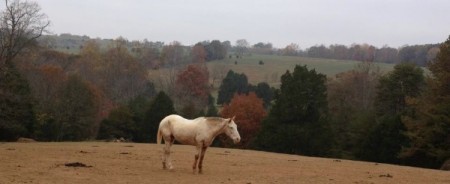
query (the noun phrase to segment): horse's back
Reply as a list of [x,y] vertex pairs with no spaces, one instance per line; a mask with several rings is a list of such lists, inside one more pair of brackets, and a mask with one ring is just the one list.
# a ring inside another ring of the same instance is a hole
[[173,136],[176,140],[184,144],[195,144],[194,139],[197,133],[198,127],[197,128],[199,119],[200,121],[202,120],[198,118],[193,120],[189,120],[175,114],[165,117],[161,122],[159,128],[162,134],[165,135],[169,135]]
[[167,116],[161,120],[160,125],[161,126],[168,126],[170,125],[174,123],[172,122],[182,122],[186,120],[186,119],[179,115],[176,114],[172,114]]

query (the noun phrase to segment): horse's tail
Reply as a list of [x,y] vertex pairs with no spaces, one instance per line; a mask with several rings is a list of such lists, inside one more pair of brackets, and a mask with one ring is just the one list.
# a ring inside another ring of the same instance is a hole
[[159,126],[157,134],[157,144],[159,145],[161,142],[162,136],[161,131]]
[[157,133],[157,144],[160,144],[162,140],[162,135],[163,137],[161,130],[162,132],[161,127],[165,126],[167,119],[167,117],[166,117],[162,119],[159,125],[159,127]]

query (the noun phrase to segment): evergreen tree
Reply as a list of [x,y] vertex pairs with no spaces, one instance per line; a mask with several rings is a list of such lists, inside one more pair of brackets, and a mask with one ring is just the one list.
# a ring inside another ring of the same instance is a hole
[[210,117],[214,117],[218,116],[218,111],[216,107],[215,106],[215,101],[214,97],[210,94],[209,93],[208,100],[208,108],[206,114],[204,115]]
[[392,115],[390,116],[385,116],[378,118],[378,122],[369,132],[367,136],[363,141],[359,151],[356,154],[357,158],[374,162],[391,163],[399,164],[403,162],[399,159],[399,155],[402,147],[407,146],[409,142],[408,138],[404,134],[406,128],[401,120],[400,115]]
[[224,78],[220,87],[219,88],[217,103],[218,104],[226,104],[230,102],[236,92],[238,94],[244,93],[248,93],[248,80],[246,75],[244,74],[238,74],[230,70],[227,74],[225,78]]
[[142,122],[143,122],[146,112],[146,111],[149,107],[151,105],[152,101],[151,97],[146,95],[140,95],[130,100],[130,102],[128,104],[128,108],[129,108],[133,115],[133,120],[138,124]]
[[33,100],[32,100],[30,88],[27,81],[22,77],[12,62],[8,62],[2,67],[0,67],[0,141],[15,141],[19,137],[24,136],[29,137],[33,131],[33,126],[36,121],[33,109]]
[[96,104],[95,97],[89,85],[78,76],[76,75],[70,75],[66,84],[63,88],[61,92],[61,98],[57,103],[57,107],[59,110],[57,119],[59,128],[57,140],[60,141],[66,140],[73,141],[77,141],[89,139],[95,134],[93,128],[96,113],[98,104]]
[[264,104],[265,109],[266,108],[271,105],[270,104],[273,98],[274,92],[273,94],[274,89],[273,89],[265,82],[260,82],[262,83],[258,83],[254,91],[255,91],[256,95],[263,100]]
[[176,113],[174,107],[173,103],[168,95],[161,91],[157,95],[145,112],[144,118],[142,122],[138,123],[137,128],[137,133],[134,141],[141,142],[156,142],[156,138],[158,127],[159,129],[159,124],[162,119],[168,115]]
[[280,90],[276,97],[275,103],[271,112],[276,117],[280,119],[280,123],[289,124],[299,124],[315,123],[324,118],[327,112],[326,85],[325,87],[326,76],[322,74],[318,74],[315,70],[308,70],[306,66],[296,66],[293,73],[287,71],[281,78],[281,85]]
[[124,138],[128,140],[133,140],[133,135],[135,134],[136,130],[136,124],[133,118],[133,114],[131,110],[126,106],[122,106],[112,111],[111,111],[107,119],[104,119],[101,123],[100,129],[98,135],[97,139],[110,139],[117,138],[115,139]]
[[418,97],[421,93],[423,89],[425,82],[423,73],[422,69],[414,64],[407,63],[403,63],[395,66],[393,71],[386,75],[380,78],[379,83],[377,87],[377,92],[375,100],[375,106],[378,116],[387,115],[397,115],[406,113],[407,111],[406,99]]
[[275,97],[275,101],[267,119],[263,122],[261,131],[257,138],[255,146],[259,149],[278,152],[299,154],[321,156],[328,155],[331,144],[331,139],[330,131],[327,120],[327,101],[325,81],[326,81],[326,76],[318,73],[314,70],[308,70],[306,66],[295,66],[293,74],[288,71],[281,77],[281,86]]
[[192,119],[196,118],[200,116],[203,116],[204,114],[202,110],[197,108],[197,106],[191,101],[190,101],[186,103],[179,109],[179,115],[183,116],[183,117],[188,119]]
[[357,157],[366,160],[378,162],[393,163],[401,163],[399,157],[402,147],[408,146],[409,142],[407,136],[403,133],[407,130],[400,116],[409,114],[413,114],[413,109],[406,104],[406,99],[416,97],[420,95],[423,88],[424,82],[423,70],[419,67],[413,64],[402,63],[395,66],[393,71],[380,78],[379,84],[377,87],[377,93],[375,99],[375,108],[377,116],[375,125],[363,141],[362,146],[357,153]]

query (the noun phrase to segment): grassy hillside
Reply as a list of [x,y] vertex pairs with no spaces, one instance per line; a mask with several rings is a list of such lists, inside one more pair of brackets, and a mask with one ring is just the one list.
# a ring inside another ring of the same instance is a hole
[[[267,82],[270,86],[277,87],[280,85],[280,77],[288,70],[292,71],[295,65],[306,65],[310,69],[314,69],[318,72],[327,75],[328,77],[332,77],[338,73],[354,69],[357,64],[362,62],[355,61],[314,58],[289,56],[267,55],[253,55],[249,56],[245,56],[239,59],[233,58],[227,58],[223,60],[212,61],[207,63],[209,69],[211,81],[213,76],[219,73],[224,77],[230,69],[238,73],[243,73],[247,76],[250,83],[255,84],[262,82]],[[161,82],[166,83],[168,76],[174,76],[174,70],[172,69],[163,68],[158,70],[149,70],[149,79],[154,82],[157,87],[160,87]],[[387,72],[393,69],[394,64],[378,63],[374,64],[379,67],[382,72]],[[222,79],[220,78],[214,81],[214,86],[216,90],[218,88]],[[264,64],[263,65],[259,64],[261,60]],[[213,91],[214,96],[215,92]]]
[[[288,56],[266,55],[254,55],[250,56],[246,56],[240,59],[232,58],[233,59],[228,58],[224,60],[209,62],[208,65],[210,73],[213,72],[215,67],[230,69],[238,73],[245,73],[250,81],[248,82],[255,84],[261,82],[266,82],[273,86],[278,86],[280,77],[288,70],[292,71],[295,65],[307,65],[307,68],[314,69],[318,72],[331,77],[338,73],[353,69],[360,62],[356,61],[339,60],[315,58],[300,57]],[[375,64],[384,72],[392,70],[394,65],[393,64],[377,63]],[[264,64],[262,65],[258,64],[261,60]]]

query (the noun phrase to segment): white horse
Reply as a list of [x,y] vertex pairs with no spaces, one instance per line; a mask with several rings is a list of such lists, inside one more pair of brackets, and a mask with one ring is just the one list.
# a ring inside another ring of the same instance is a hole
[[[199,173],[202,173],[202,164],[206,149],[210,146],[217,135],[224,133],[236,143],[240,142],[240,136],[237,130],[237,126],[234,122],[234,117],[226,119],[215,117],[201,117],[191,120],[186,119],[178,115],[169,115],[163,119],[160,123],[157,135],[157,144],[161,144],[161,140],[163,137],[165,144],[163,151],[162,163],[164,169],[173,169],[170,158],[170,148],[175,140],[182,144],[193,145],[197,147],[197,152],[193,166],[193,172],[196,173],[197,161],[198,165]],[[200,161],[198,162],[199,157]]]

